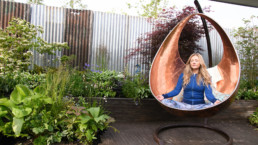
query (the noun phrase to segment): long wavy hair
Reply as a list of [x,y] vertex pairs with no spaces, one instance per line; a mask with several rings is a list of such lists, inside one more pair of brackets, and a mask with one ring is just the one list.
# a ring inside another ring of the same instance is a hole
[[210,76],[208,72],[202,56],[198,53],[193,53],[189,58],[186,64],[186,66],[183,73],[184,73],[183,80],[183,84],[184,88],[190,81],[190,77],[194,74],[193,73],[192,69],[190,65],[190,60],[191,62],[192,57],[197,56],[199,59],[200,65],[196,81],[197,81],[197,84],[200,85],[200,83],[204,83],[207,87],[210,83],[211,85],[211,80]]

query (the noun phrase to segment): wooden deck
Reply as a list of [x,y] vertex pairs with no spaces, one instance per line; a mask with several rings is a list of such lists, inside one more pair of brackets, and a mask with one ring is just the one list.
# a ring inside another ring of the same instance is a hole
[[[204,118],[181,118],[173,116],[166,112],[162,108],[157,110],[155,101],[146,103],[147,102],[142,102],[142,105],[138,105],[136,106],[133,102],[131,106],[129,101],[125,102],[117,101],[112,101],[110,105],[105,105],[107,109],[113,112],[110,116],[115,116],[116,122],[111,125],[112,126],[119,130],[119,132],[115,132],[110,128],[103,134],[102,139],[102,143],[99,145],[154,145],[158,144],[154,141],[153,136],[154,131],[159,127],[164,125],[179,124],[200,124],[204,123]],[[218,128],[224,131],[232,137],[234,145],[258,145],[258,131],[252,126],[248,122],[247,118],[255,109],[258,105],[258,101],[236,101],[227,109],[208,119],[208,125],[214,127]],[[221,145],[226,143],[226,139],[221,135],[207,129],[201,128],[177,128],[173,129],[167,130],[161,133],[160,137],[167,145],[171,144],[176,145]],[[114,107],[114,103],[120,104],[119,109]],[[123,110],[126,109],[127,111]]]

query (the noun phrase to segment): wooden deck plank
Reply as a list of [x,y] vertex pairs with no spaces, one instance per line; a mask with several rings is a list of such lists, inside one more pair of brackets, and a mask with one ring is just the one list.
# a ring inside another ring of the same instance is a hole
[[[159,127],[163,125],[180,124],[204,124],[204,118],[182,118],[171,115],[164,110],[155,102],[148,102],[151,100],[146,100],[142,102],[142,105],[136,105],[132,102],[128,101],[126,102],[119,100],[121,101],[114,101],[109,104],[104,105],[111,112],[111,116],[115,117],[116,122],[110,125],[118,129],[121,132],[116,133],[110,128],[102,135],[102,142],[98,145],[154,145],[158,144],[154,141],[153,136],[154,131]],[[208,119],[208,124],[209,126],[221,129],[232,137],[234,145],[258,145],[258,131],[248,123],[247,117],[257,108],[258,101],[235,101],[229,108]],[[221,135],[206,129],[198,128],[181,128],[179,129],[173,129],[165,131],[160,134],[160,137],[167,145],[171,144],[176,145],[220,145],[227,142]]]
[[[177,122],[166,121],[162,122],[120,122],[111,124],[121,132],[116,133],[111,129],[107,130],[102,137],[102,143],[99,145],[157,145],[153,138],[153,134],[156,128],[162,125],[173,124],[182,124],[182,122]],[[206,129],[198,128],[179,128],[177,129],[173,129],[165,131],[160,134],[160,138],[167,144],[180,145],[221,145],[227,141],[220,135],[216,133]],[[254,130],[254,127],[250,126],[248,122],[243,120],[235,120],[231,121],[229,120],[225,121],[215,120],[210,120],[209,125],[213,127],[219,128],[229,134],[233,139],[233,145],[257,145],[258,141],[258,131]],[[187,123],[193,123],[190,121],[184,121]]]

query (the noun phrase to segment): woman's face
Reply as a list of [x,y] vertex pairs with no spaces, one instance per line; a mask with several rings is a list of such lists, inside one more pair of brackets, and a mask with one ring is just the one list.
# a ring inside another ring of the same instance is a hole
[[199,56],[193,56],[190,61],[190,65],[193,70],[195,69],[199,69],[200,67],[200,61],[198,57]]

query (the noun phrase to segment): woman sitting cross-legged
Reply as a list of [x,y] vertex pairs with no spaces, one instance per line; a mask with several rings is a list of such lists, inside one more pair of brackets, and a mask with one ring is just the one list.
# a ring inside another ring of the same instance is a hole
[[[202,109],[207,108],[220,103],[220,101],[216,99],[212,93],[211,83],[211,79],[209,74],[206,68],[204,61],[202,57],[199,53],[195,53],[190,56],[190,57],[187,62],[183,73],[180,75],[176,86],[175,89],[168,93],[167,94],[157,95],[156,98],[164,104],[170,107],[176,108],[184,110],[191,110]],[[182,102],[180,102],[168,99],[169,98],[173,97],[179,94],[182,88],[183,88],[183,98]],[[206,104],[204,100],[204,92],[207,98],[211,103]]]

